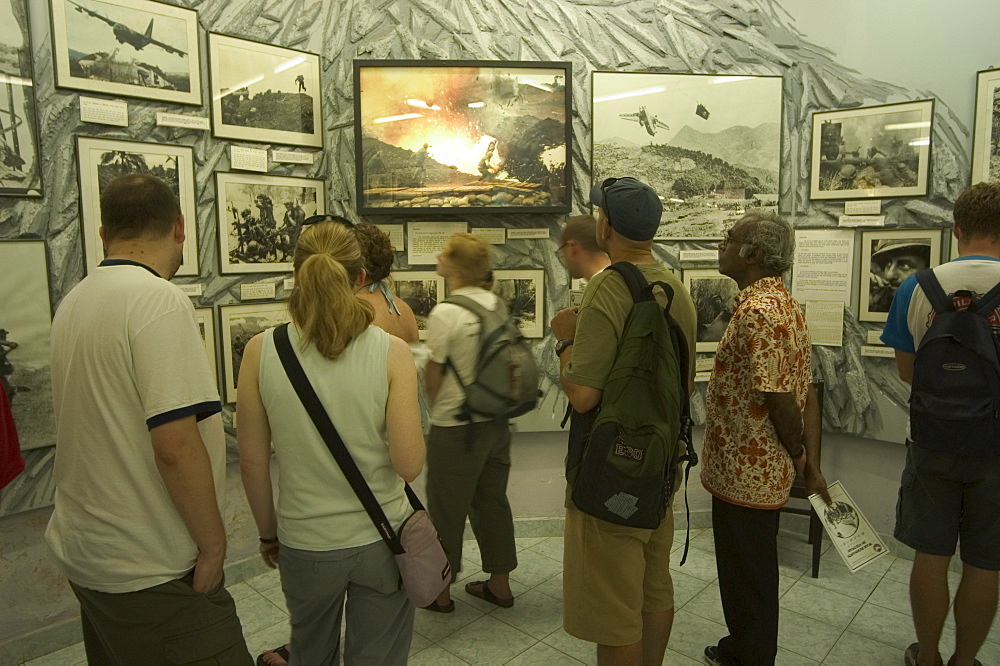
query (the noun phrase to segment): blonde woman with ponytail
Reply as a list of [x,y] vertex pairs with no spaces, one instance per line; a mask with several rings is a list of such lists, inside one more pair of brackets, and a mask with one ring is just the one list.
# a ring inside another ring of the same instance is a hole
[[[406,664],[412,634],[413,608],[399,587],[399,573],[393,557],[334,460],[286,376],[274,346],[272,329],[253,337],[246,346],[240,370],[237,415],[240,464],[246,494],[259,531],[262,557],[271,568],[278,566],[292,626],[290,649],[299,664],[336,664],[341,650],[347,663]],[[355,291],[365,283],[364,261],[354,231],[338,221],[321,221],[303,227],[293,259],[295,287],[289,300],[289,338],[307,376],[388,519],[398,528],[411,511],[403,487],[420,473],[425,455],[418,408],[416,372],[408,344],[373,325],[373,307],[355,296]],[[269,456],[272,442],[279,471],[277,508],[272,493]],[[340,627],[346,599],[346,644],[340,647]],[[279,663],[283,650],[261,655],[267,663]]]

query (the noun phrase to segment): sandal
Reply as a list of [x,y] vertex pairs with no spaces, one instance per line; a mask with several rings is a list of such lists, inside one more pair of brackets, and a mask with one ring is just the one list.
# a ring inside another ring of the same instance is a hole
[[437,601],[433,602],[429,605],[422,607],[423,609],[439,613],[451,613],[455,611],[455,604],[453,600],[448,603],[448,604],[443,606],[438,604]]
[[[511,608],[514,604],[514,598],[506,599],[501,599],[492,592],[488,585],[488,581],[484,580],[480,581],[475,581],[468,583],[465,587],[465,591],[469,594],[476,597],[503,608]],[[471,586],[480,586],[477,590]]]
[[287,644],[271,650],[268,650],[258,656],[256,662],[256,666],[270,666],[264,658],[265,654],[270,653],[275,653],[287,663],[289,660],[289,650]]

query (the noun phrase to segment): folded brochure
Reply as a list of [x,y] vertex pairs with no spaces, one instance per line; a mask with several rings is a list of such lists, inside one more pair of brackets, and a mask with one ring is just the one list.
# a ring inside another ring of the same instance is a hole
[[836,481],[827,487],[832,501],[827,505],[819,494],[810,495],[809,500],[821,521],[834,546],[852,573],[857,571],[889,552],[887,548],[840,482]]

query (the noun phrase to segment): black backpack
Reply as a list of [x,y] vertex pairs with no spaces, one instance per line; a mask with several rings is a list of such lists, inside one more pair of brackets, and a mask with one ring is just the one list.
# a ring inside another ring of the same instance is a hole
[[[649,284],[639,269],[631,263],[620,262],[608,267],[622,276],[633,300],[604,390],[601,406],[584,416],[586,424],[571,431],[570,451],[567,460],[567,477],[573,502],[580,511],[614,524],[650,529],[658,527],[670,505],[678,464],[686,459],[688,472],[698,461],[692,445],[688,397],[688,347],[682,331],[669,312],[674,290],[662,281]],[[654,295],[654,286],[662,287],[667,297],[667,307],[661,308]]]
[[491,418],[515,418],[534,409],[540,395],[538,369],[528,344],[502,302],[498,302],[496,310],[489,310],[468,296],[456,295],[442,302],[457,305],[474,313],[480,321],[479,347],[473,381],[465,385],[449,357],[446,361],[446,368],[451,368],[465,395],[465,402],[458,418],[470,421],[472,416]]
[[987,317],[1000,305],[1000,283],[979,299],[970,291],[958,291],[954,296],[969,298],[968,309],[956,309],[953,299],[948,298],[933,271],[929,269],[917,273],[917,280],[936,314],[916,352],[910,400],[911,439],[914,443],[924,448],[949,452],[964,457],[991,457],[1000,455],[1000,345]]

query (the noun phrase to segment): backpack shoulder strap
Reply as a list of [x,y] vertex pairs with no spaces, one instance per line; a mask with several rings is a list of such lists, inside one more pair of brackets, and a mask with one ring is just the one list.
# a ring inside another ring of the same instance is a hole
[[1000,283],[998,283],[979,299],[975,304],[975,311],[985,317],[987,317],[998,307],[1000,307]]
[[925,295],[935,311],[939,314],[945,313],[951,309],[951,304],[938,279],[932,269],[925,269],[916,274],[917,280]]
[[648,289],[649,285],[645,277],[640,270],[633,263],[622,261],[610,265],[608,268],[615,271],[621,275],[632,296],[634,302],[639,302],[652,299],[652,294]]
[[442,302],[455,305],[474,313],[481,321],[486,318],[488,311],[483,306],[473,299],[468,296],[462,295],[453,295]]

